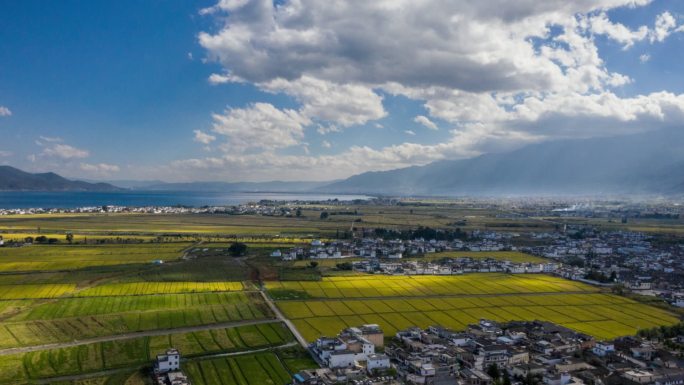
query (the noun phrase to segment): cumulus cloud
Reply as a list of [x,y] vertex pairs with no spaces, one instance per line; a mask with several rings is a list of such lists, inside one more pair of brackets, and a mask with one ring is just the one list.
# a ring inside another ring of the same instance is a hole
[[302,103],[301,114],[310,118],[332,122],[337,125],[345,127],[365,123],[371,120],[377,120],[387,115],[382,104],[382,97],[374,92],[371,88],[357,84],[339,84],[307,76],[294,80],[279,78],[260,84],[260,88],[273,92],[283,92],[293,96]]
[[651,43],[662,42],[672,33],[681,31],[683,26],[678,27],[675,18],[671,13],[666,11],[656,16],[653,28],[645,26],[641,26],[634,31],[622,24],[610,21],[605,11],[588,17],[589,28],[592,33],[605,35],[609,38],[623,45],[623,49],[628,49],[636,43],[647,39]]
[[0,104],[0,117],[7,117],[12,115],[12,113],[10,109],[4,106],[1,106]]
[[213,133],[226,137],[228,141],[222,148],[227,151],[243,151],[250,148],[265,149],[269,150],[297,145],[304,136],[304,127],[312,122],[306,117],[294,110],[286,109],[279,109],[268,103],[255,103],[245,108],[234,108],[226,110],[223,114],[213,114],[214,123],[212,129]]
[[419,115],[414,118],[414,122],[415,122],[422,125],[427,128],[433,130],[438,130],[438,129],[437,125],[428,118],[425,116]]
[[675,18],[670,12],[664,12],[657,16],[654,29],[650,34],[649,38],[651,42],[661,42],[665,40],[672,32],[677,32],[682,30],[682,27],[677,28],[677,24]]
[[120,167],[116,165],[101,163],[92,164],[88,163],[80,163],[80,170],[93,174],[102,176],[106,176],[120,171]]
[[645,63],[649,61],[651,57],[650,56],[649,54],[643,54],[639,56],[639,58],[640,62]]
[[216,140],[216,136],[211,135],[204,132],[200,130],[194,130],[194,141],[200,143],[207,145]]
[[629,48],[639,41],[646,39],[649,35],[649,28],[646,26],[641,26],[635,30],[631,30],[622,24],[610,21],[606,13],[602,12],[597,15],[591,16],[589,20],[591,30],[593,33],[605,35],[623,45],[623,49]]
[[331,148],[332,146],[332,144],[328,141],[327,140],[323,140],[321,143],[321,146],[324,148]]
[[[646,6],[651,0],[454,1],[349,1],[333,5],[315,0],[289,0],[275,4],[270,0],[222,0],[200,13],[213,17],[219,24],[217,31],[199,33],[198,41],[206,50],[208,59],[221,63],[223,75],[213,74],[209,81],[215,84],[239,81],[252,84],[264,91],[289,95],[300,104],[294,111],[261,103],[215,115],[212,134],[226,137],[230,147],[260,149],[259,153],[182,160],[173,165],[184,169],[238,166],[249,175],[267,176],[266,166],[282,171],[336,167],[336,178],[371,169],[380,170],[424,163],[439,159],[466,157],[554,138],[612,135],[671,126],[682,118],[683,96],[666,92],[627,96],[616,89],[635,80],[607,68],[594,38],[602,34],[627,49],[638,42],[660,43],[673,33],[684,30],[669,11],[659,14],[652,24],[632,28],[609,19],[613,8]],[[414,118],[415,122],[435,130],[434,117],[453,126],[448,139],[436,144],[405,143],[376,149],[357,145],[331,156],[298,156],[278,154],[277,149],[296,145],[304,139],[304,128],[313,123],[321,135],[387,117],[383,102],[383,94],[402,96],[422,103],[428,113]]]
[[59,143],[58,143],[45,147],[41,154],[45,156],[58,158],[65,159],[86,158],[90,155],[89,151],[81,149],[65,144]]

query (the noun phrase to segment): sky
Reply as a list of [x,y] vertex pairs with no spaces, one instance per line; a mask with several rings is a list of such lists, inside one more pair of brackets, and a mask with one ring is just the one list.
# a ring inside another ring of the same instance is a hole
[[367,171],[380,171],[509,150],[532,143],[563,139],[621,135],[682,126],[684,115],[684,2],[675,0],[478,0],[394,0],[329,2],[312,0],[90,1],[0,0],[0,162],[33,172],[54,171],[70,178],[94,180],[235,181],[297,180],[335,180]]

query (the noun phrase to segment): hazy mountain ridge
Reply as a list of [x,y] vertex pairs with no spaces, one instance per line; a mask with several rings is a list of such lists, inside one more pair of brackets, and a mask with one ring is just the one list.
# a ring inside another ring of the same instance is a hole
[[369,172],[353,176],[343,181],[325,186],[318,190],[327,192],[408,195],[499,195],[518,194],[522,195],[597,194],[684,194],[684,133],[680,130],[671,129],[627,136],[557,141],[529,145],[511,152],[485,155],[468,159],[436,162],[420,167],[413,167],[381,172]]
[[0,191],[101,191],[105,192],[110,191],[122,191],[123,189],[107,183],[91,183],[67,179],[53,172],[41,173],[29,173],[10,166],[0,166]]
[[138,190],[157,191],[187,191],[210,192],[309,192],[330,184],[330,181],[320,182],[300,182],[271,181],[267,182],[197,182],[175,183],[160,183],[139,187]]

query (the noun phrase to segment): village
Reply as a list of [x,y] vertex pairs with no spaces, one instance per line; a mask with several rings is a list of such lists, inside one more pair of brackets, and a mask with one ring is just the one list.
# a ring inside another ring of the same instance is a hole
[[[677,306],[684,306],[684,244],[661,244],[645,233],[625,231],[601,231],[585,226],[566,227],[554,232],[534,232],[523,235],[509,232],[473,231],[464,239],[441,240],[420,238],[412,239],[387,239],[364,233],[351,239],[340,239],[327,242],[315,240],[307,247],[295,247],[285,250],[280,249],[272,251],[271,256],[286,261],[303,260],[350,259],[344,266],[364,273],[402,275],[453,275],[480,272],[497,272],[518,274],[531,273],[545,273],[600,286],[616,286],[645,295],[662,297]],[[495,254],[504,251],[525,253],[541,258],[535,262],[510,260]],[[478,258],[472,258],[473,253],[478,253]]]
[[356,384],[363,385],[387,384],[472,385],[517,384],[526,385],[637,384],[675,385],[684,383],[684,361],[681,357],[683,334],[665,338],[624,337],[613,341],[597,341],[591,337],[548,322],[511,322],[503,324],[483,319],[460,332],[436,326],[425,329],[409,328],[386,338],[378,325],[364,325],[343,330],[337,337],[321,337],[310,345],[310,351],[323,368],[303,371],[294,376],[293,383],[307,385]]

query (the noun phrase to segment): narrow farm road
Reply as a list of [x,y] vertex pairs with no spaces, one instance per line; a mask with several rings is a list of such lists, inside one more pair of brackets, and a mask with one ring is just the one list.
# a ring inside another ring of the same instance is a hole
[[283,322],[288,327],[299,343],[304,349],[308,349],[308,344],[306,340],[300,333],[295,326],[289,319],[285,317],[272,300],[266,293],[262,285],[260,289],[260,293],[275,315],[277,319]]
[[186,327],[167,329],[158,329],[146,331],[136,332],[85,339],[65,342],[4,349],[0,350],[0,356],[19,353],[24,353],[59,348],[71,347],[95,343],[131,339],[141,337],[165,335],[175,333],[184,333],[208,330],[211,330],[242,326],[272,323],[277,320],[270,318],[268,319],[248,320]]

